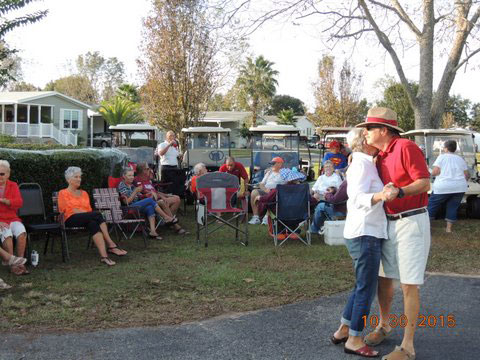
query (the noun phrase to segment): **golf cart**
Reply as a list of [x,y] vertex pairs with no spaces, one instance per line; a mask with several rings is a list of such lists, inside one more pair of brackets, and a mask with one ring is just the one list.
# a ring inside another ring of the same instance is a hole
[[110,126],[109,129],[112,135],[111,144],[119,150],[127,154],[129,161],[136,164],[147,163],[152,167],[155,165],[154,156],[154,150],[157,144],[156,137],[157,128],[147,124],[120,124],[118,125]]
[[249,129],[251,135],[250,139],[251,155],[250,178],[250,184],[258,184],[263,178],[264,172],[270,165],[270,161],[275,157],[281,157],[284,161],[284,167],[289,168],[295,167],[304,172],[310,180],[313,178],[313,172],[310,151],[307,146],[308,155],[308,159],[304,160],[300,159],[300,130],[291,125],[267,125],[254,126]]
[[429,169],[431,169],[437,157],[441,154],[446,140],[454,140],[458,143],[456,153],[466,161],[470,174],[467,191],[462,202],[466,202],[467,217],[474,218],[480,218],[480,199],[478,196],[480,193],[479,174],[478,174],[474,136],[471,131],[462,130],[426,129],[417,129],[402,134],[402,136],[411,139],[417,143],[424,153]]
[[186,150],[183,157],[182,167],[188,171],[197,163],[204,163],[209,171],[218,171],[219,167],[225,162],[225,158],[230,155],[230,129],[226,129],[221,127],[190,127],[182,129],[182,132],[186,137]]
[[319,174],[320,176],[323,165],[323,159],[326,152],[331,141],[337,141],[346,146],[346,136],[348,132],[353,128],[349,127],[316,127],[316,134],[320,137],[319,156]]

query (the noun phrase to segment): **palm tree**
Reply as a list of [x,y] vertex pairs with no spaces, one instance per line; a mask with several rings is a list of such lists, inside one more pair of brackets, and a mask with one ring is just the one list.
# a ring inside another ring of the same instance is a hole
[[291,109],[282,109],[277,115],[278,119],[278,124],[291,125],[295,125],[296,121],[296,119],[294,115],[294,111]]
[[129,100],[133,102],[138,103],[140,102],[140,97],[139,95],[137,86],[136,86],[132,84],[124,83],[118,87],[117,92],[116,90],[116,95],[122,98]]
[[237,80],[239,86],[241,90],[242,95],[249,106],[252,113],[252,126],[256,126],[256,123],[258,112],[269,103],[275,94],[277,82],[274,76],[278,75],[278,71],[272,69],[274,63],[267,60],[261,55],[254,60],[248,56],[246,64],[241,67],[239,77]]
[[[139,104],[133,102],[127,99],[117,96],[113,98],[113,100],[101,102],[103,104],[99,107],[98,111],[109,125],[114,125],[132,123],[138,123],[143,122],[143,117],[140,108]],[[127,132],[126,145],[130,147],[130,138]]]

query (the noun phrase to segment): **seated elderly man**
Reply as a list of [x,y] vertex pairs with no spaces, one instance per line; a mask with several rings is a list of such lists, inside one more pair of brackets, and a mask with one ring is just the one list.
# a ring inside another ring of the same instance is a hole
[[[259,189],[252,190],[251,197],[251,204],[253,215],[249,223],[253,225],[261,223],[259,215],[258,205],[257,203],[260,196],[267,194],[279,184],[284,184],[285,182],[280,173],[280,171],[283,167],[284,161],[281,157],[274,157],[271,162],[272,166],[270,170],[266,172],[263,179],[259,184]],[[264,217],[262,224],[267,224],[268,217]]]
[[[16,241],[16,253],[18,257],[23,258],[25,253],[27,237],[25,228],[17,214],[18,209],[22,207],[23,201],[18,186],[15,182],[9,180],[10,174],[10,165],[8,161],[4,160],[0,160],[0,235],[3,249],[8,253],[13,255],[14,249],[14,244],[13,237]],[[29,273],[23,264],[10,264],[10,268],[11,272],[17,275],[21,275]]]

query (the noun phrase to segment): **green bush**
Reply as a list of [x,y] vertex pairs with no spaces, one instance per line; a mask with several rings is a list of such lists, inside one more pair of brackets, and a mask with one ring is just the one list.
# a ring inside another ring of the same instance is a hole
[[45,206],[48,213],[52,212],[52,205],[51,196],[52,192],[68,187],[64,175],[65,170],[70,166],[76,166],[82,168],[82,189],[87,191],[91,197],[93,188],[107,187],[108,176],[111,175],[116,177],[120,177],[121,169],[126,163],[127,158],[125,154],[115,149],[83,149],[61,150],[34,151],[0,148],[0,159],[9,161],[11,168],[10,180],[20,183],[39,183],[43,191]]
[[4,134],[0,134],[0,145],[9,144],[10,144],[14,143],[15,139],[13,136],[8,135]]
[[68,149],[79,149],[84,147],[78,146],[69,146],[58,144],[44,144],[22,143],[1,143],[0,141],[0,150],[3,149],[7,149],[30,150],[45,150]]

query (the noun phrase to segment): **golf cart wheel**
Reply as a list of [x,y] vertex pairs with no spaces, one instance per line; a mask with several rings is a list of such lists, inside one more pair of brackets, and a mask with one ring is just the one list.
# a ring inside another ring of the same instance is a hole
[[104,148],[110,147],[109,146],[107,141],[102,141],[101,143],[101,147]]
[[469,196],[467,199],[467,204],[466,213],[468,218],[480,219],[480,198],[475,196]]
[[276,145],[273,145],[272,148],[273,151],[276,151],[280,148]]

